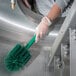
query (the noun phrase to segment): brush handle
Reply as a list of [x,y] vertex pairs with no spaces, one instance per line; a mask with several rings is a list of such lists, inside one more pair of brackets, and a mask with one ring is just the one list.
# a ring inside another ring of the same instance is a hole
[[32,46],[35,41],[36,36],[35,34],[27,44],[26,44],[25,48],[28,49]]

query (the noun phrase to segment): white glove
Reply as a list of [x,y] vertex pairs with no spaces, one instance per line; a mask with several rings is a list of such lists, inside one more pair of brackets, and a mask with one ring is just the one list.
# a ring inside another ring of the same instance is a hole
[[41,21],[37,27],[36,30],[35,34],[36,32],[36,38],[35,42],[37,43],[41,37],[42,38],[47,32],[49,27],[52,23],[47,17],[43,17]]

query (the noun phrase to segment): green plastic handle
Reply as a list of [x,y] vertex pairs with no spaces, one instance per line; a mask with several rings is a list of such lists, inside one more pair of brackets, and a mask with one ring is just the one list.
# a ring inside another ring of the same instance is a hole
[[36,36],[35,34],[27,44],[26,44],[25,48],[28,49],[32,46],[35,41]]

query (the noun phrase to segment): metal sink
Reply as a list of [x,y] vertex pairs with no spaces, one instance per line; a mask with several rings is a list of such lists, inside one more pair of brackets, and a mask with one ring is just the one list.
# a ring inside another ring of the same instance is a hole
[[[28,68],[31,64],[31,63],[35,62],[33,61],[37,59],[36,58],[40,55],[41,51],[44,51],[45,49],[47,50],[46,51],[50,49],[47,49],[45,48],[49,48],[52,46],[52,45],[54,41],[58,34],[59,28],[60,30],[61,25],[63,22],[64,18],[60,18],[60,20],[55,22],[54,26],[53,26],[49,29],[50,31],[48,35],[49,36],[47,36],[39,41],[36,45],[36,42],[30,49],[31,55],[32,53],[32,57],[31,59],[26,66],[22,70],[15,73],[9,72],[6,70],[4,63],[4,59],[6,55],[8,52],[9,51],[18,43],[20,42],[25,44],[31,39],[35,32],[35,29],[38,24],[39,23],[42,16],[33,12],[25,7],[22,3],[21,0],[18,0],[16,6],[15,10],[12,10],[10,7],[10,1],[8,0],[0,0],[0,76],[1,76],[25,76],[23,75]],[[20,75],[21,71],[23,74]]]

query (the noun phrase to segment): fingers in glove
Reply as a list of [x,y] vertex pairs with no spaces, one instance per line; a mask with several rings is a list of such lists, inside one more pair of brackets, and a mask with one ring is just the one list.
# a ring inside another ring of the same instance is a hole
[[36,35],[36,43],[43,37],[43,33],[41,32],[37,34]]
[[40,33],[40,38],[44,37],[43,36],[43,33],[41,31]]

